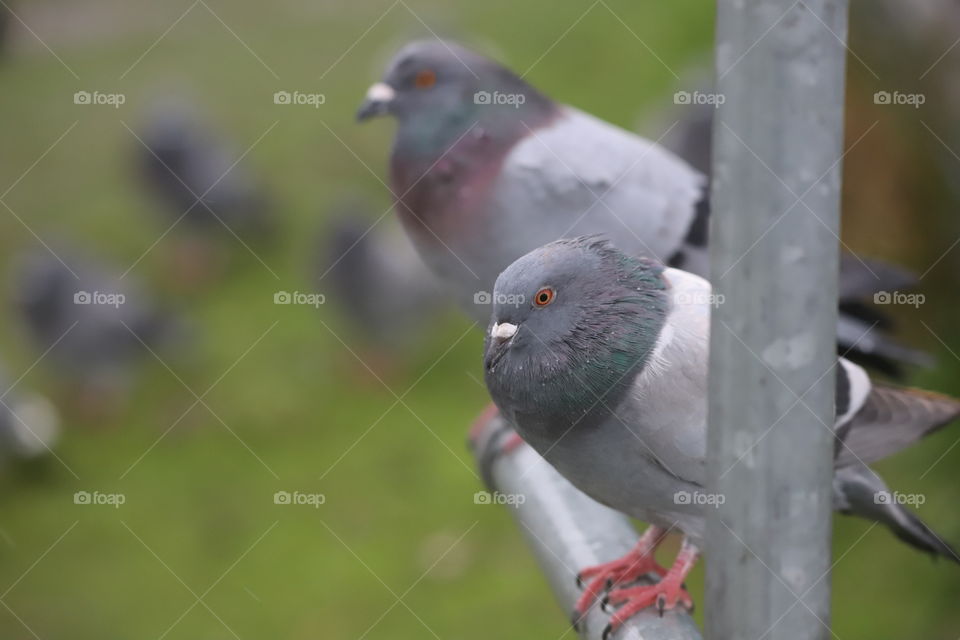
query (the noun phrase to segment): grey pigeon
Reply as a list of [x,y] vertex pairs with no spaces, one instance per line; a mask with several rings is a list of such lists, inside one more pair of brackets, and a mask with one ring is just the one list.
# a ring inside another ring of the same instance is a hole
[[331,301],[338,305],[354,331],[379,351],[399,355],[418,344],[428,335],[433,326],[430,321],[448,305],[446,290],[423,262],[401,230],[387,221],[375,224],[375,209],[356,197],[334,205],[328,216],[330,220],[323,232],[315,267],[318,290],[325,290],[325,282],[331,286]]
[[159,354],[185,339],[187,335],[185,324],[177,315],[161,309],[131,277],[120,279],[98,262],[58,247],[56,256],[41,250],[21,256],[14,268],[13,305],[40,353],[47,352],[43,360],[53,365],[59,377],[86,390],[124,389],[131,379],[131,368],[153,350]]
[[[703,278],[647,259],[629,256],[596,237],[551,242],[516,261],[501,274],[494,289],[495,304],[485,344],[485,379],[498,409],[524,439],[573,484],[598,501],[653,525],[634,552],[623,560],[583,572],[593,578],[577,608],[582,615],[610,579],[617,587],[606,597],[615,604],[625,603],[612,619],[612,628],[646,605],[657,604],[662,610],[689,600],[679,585],[698,555],[704,538],[704,504],[676,497],[702,493],[705,482],[707,383],[711,287]],[[960,401],[939,394],[872,383],[862,367],[841,358],[838,367],[834,506],[838,510],[885,524],[903,541],[922,550],[960,562],[955,551],[890,494],[884,482],[866,465],[897,452],[960,416]],[[685,539],[676,564],[667,572],[652,562],[656,543],[671,529],[682,531]],[[624,589],[620,586],[652,570],[664,576],[657,586]]]
[[[706,275],[707,181],[704,175],[663,147],[574,108],[554,102],[504,66],[453,43],[434,40],[413,42],[399,51],[390,62],[382,80],[371,87],[357,117],[362,120],[387,113],[399,121],[390,159],[390,177],[400,219],[427,265],[450,287],[459,303],[476,320],[484,322],[490,306],[475,303],[478,294],[489,292],[499,272],[532,249],[558,238],[600,233],[615,240],[617,247],[633,255],[649,257]],[[841,346],[883,357],[901,358],[905,352],[867,324],[855,335],[844,329],[839,335]]]
[[190,230],[214,238],[230,238],[234,233],[246,242],[259,242],[273,232],[275,224],[270,196],[256,178],[237,163],[242,151],[225,141],[195,108],[184,102],[164,101],[153,106],[137,134],[140,140],[136,147],[137,163],[144,183],[167,210],[171,223],[181,218]]

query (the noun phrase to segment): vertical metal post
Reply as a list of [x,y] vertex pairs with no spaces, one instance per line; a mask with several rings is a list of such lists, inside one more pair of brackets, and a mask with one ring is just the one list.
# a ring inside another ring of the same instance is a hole
[[838,247],[847,0],[719,0],[717,23],[717,91],[722,98],[714,131],[713,215],[711,233],[712,282],[722,301],[712,318],[708,473],[713,490],[724,496],[723,505],[711,512],[707,528],[706,636],[718,640],[819,640],[829,638],[829,588],[835,344],[837,304]]

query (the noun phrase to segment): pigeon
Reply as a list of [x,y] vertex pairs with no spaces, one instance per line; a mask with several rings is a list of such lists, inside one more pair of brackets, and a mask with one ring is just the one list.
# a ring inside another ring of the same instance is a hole
[[56,255],[40,250],[20,256],[14,270],[13,305],[37,348],[55,367],[57,374],[83,395],[115,392],[126,388],[131,379],[131,368],[151,351],[159,353],[183,342],[189,333],[180,316],[160,309],[131,278],[121,279],[110,274],[108,268],[89,258],[58,248]]
[[0,367],[0,460],[29,460],[37,458],[51,451],[59,436],[60,422],[57,410],[47,398],[37,393],[28,392],[22,393],[16,390],[17,383],[11,381]]
[[329,277],[333,302],[339,304],[352,329],[381,354],[400,355],[427,336],[433,327],[429,320],[442,312],[447,305],[447,292],[423,262],[402,231],[395,225],[375,224],[370,214],[374,212],[371,206],[356,197],[335,205],[328,216],[330,220],[321,237],[315,268],[318,287]]
[[[651,524],[632,553],[619,560],[582,571],[579,578],[591,579],[576,607],[575,616],[582,616],[611,583],[606,602],[621,606],[611,619],[609,633],[638,611],[654,604],[661,610],[692,604],[681,583],[702,549],[705,524],[704,505],[676,498],[704,491],[707,436],[707,385],[711,286],[697,275],[624,253],[600,237],[557,240],[524,256],[508,267],[496,281],[494,307],[485,342],[484,367],[486,385],[501,414],[531,446],[573,484],[599,502]],[[932,554],[960,562],[957,553],[896,499],[868,464],[897,452],[960,416],[960,400],[929,392],[872,383],[862,367],[842,358],[838,359],[833,497],[836,510],[882,523],[904,542]],[[685,536],[675,563],[669,570],[658,566],[652,557],[656,546],[669,530],[678,530]],[[652,570],[663,577],[653,586],[625,586]]]
[[169,229],[176,229],[163,257],[169,287],[187,293],[205,289],[222,278],[232,265],[233,248],[244,247],[252,253],[253,247],[265,245],[274,238],[278,226],[271,196],[262,184],[239,162],[243,154],[220,135],[194,105],[183,99],[166,99],[152,105],[135,134],[134,160],[141,182],[167,215]]
[[[710,265],[706,250],[709,213],[707,177],[666,148],[574,108],[554,101],[504,66],[454,43],[434,39],[409,43],[392,58],[382,80],[371,86],[356,116],[361,120],[389,114],[399,121],[390,158],[390,179],[399,218],[425,263],[448,285],[458,303],[478,322],[485,322],[490,302],[476,302],[479,293],[488,293],[501,270],[526,253],[555,239],[600,233],[614,240],[618,248],[633,255],[649,257],[706,276]],[[909,352],[881,334],[877,328],[858,320],[853,331],[842,326],[838,337],[842,349],[880,359],[909,357]],[[876,289],[893,290],[883,281],[877,280]]]
[[272,230],[273,224],[270,197],[256,179],[236,163],[242,154],[222,138],[189,105],[164,102],[154,107],[138,135],[142,143],[138,146],[139,168],[145,183],[168,208],[173,221],[185,215],[185,220],[194,230],[218,235],[235,233],[246,240],[259,240]]

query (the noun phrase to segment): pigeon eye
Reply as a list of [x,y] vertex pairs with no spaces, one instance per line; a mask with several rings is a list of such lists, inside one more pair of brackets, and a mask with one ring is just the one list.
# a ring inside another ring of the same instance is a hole
[[436,75],[434,71],[427,69],[418,72],[414,79],[414,84],[417,89],[427,89],[433,86],[436,82]]
[[548,305],[555,299],[555,292],[552,288],[546,287],[539,290],[534,297],[534,302],[536,306],[543,307]]

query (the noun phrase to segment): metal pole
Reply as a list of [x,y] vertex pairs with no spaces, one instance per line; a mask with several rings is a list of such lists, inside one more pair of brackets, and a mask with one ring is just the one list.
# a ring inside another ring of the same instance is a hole
[[[565,615],[569,615],[580,593],[575,575],[583,568],[620,557],[634,546],[639,536],[627,517],[596,502],[575,488],[529,446],[523,447],[496,458],[485,474],[495,494],[478,494],[478,502],[496,502],[499,498],[507,505],[542,568]],[[667,612],[662,618],[651,608],[629,620],[610,640],[700,640],[699,631],[690,616],[681,611]],[[599,640],[610,616],[597,606],[590,612],[580,631],[582,640]],[[502,420],[497,416],[485,428],[473,449],[479,460],[504,433]]]
[[834,387],[839,217],[847,0],[722,0],[718,1],[716,61],[719,94],[723,97],[714,131],[711,250],[713,284],[722,301],[712,318],[708,476],[713,490],[726,497],[719,509],[708,509],[706,635],[715,640],[829,639],[829,588]]

